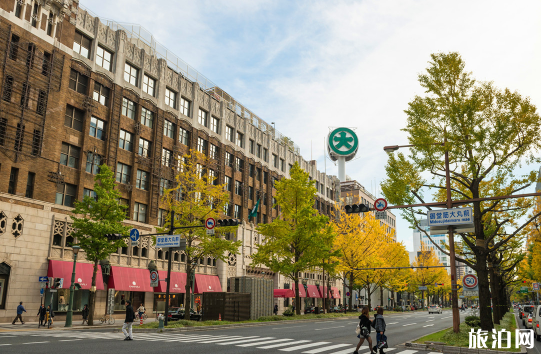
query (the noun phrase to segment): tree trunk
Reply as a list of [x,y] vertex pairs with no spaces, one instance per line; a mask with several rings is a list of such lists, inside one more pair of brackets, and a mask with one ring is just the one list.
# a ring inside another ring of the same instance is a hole
[[[186,256],[186,267],[187,279],[185,287],[185,297],[184,301],[185,315],[184,319],[186,320],[190,320],[191,306],[191,298],[192,294],[191,294],[190,290],[194,291],[195,285],[196,284],[191,284],[192,274],[191,257]],[[165,314],[166,317],[169,314]],[[193,286],[193,289],[190,288]],[[194,281],[195,283],[195,278]]]
[[331,292],[330,285],[330,280],[328,276],[327,281],[327,298],[326,307],[328,313],[330,310],[330,304],[331,300],[330,296]]
[[382,307],[384,306],[383,301],[383,288],[382,286],[378,287],[380,288],[380,306]]
[[486,265],[486,255],[483,251],[476,254],[477,265],[476,270],[478,278],[479,288],[479,305],[480,311],[481,329],[484,330],[491,331],[493,327],[490,304],[490,295],[488,275],[488,271]]
[[295,311],[296,315],[300,315],[301,311],[300,309],[301,305],[299,289],[299,282],[297,277],[295,280],[295,293],[296,291],[295,298]]
[[371,302],[371,297],[370,286],[368,282],[366,289],[366,293],[368,306],[370,310],[372,309]]
[[353,309],[353,290],[354,286],[353,281],[353,273],[350,272],[349,287],[350,292],[349,303],[349,310],[352,311]]
[[91,291],[96,288],[96,282],[98,266],[98,260],[95,260],[93,269],[93,273],[91,285],[91,289],[89,297],[89,310],[88,321],[88,325],[91,326],[93,325],[93,320],[95,309],[95,291]]
[[[500,315],[499,311],[500,307],[498,281],[495,270],[493,263],[493,267],[488,268],[490,279],[490,284],[492,304],[492,308],[493,324],[500,324]],[[490,261],[490,256],[489,259]]]

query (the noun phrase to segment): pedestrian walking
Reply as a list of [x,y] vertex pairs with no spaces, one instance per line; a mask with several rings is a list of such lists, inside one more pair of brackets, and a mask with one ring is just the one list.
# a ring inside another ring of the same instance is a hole
[[17,308],[17,314],[15,318],[12,323],[12,325],[16,325],[15,324],[18,319],[24,325],[25,323],[22,318],[22,313],[26,311],[23,305],[23,302],[21,301]]
[[359,339],[356,349],[353,354],[358,354],[358,351],[364,342],[365,338],[367,340],[371,354],[374,352],[372,344],[372,340],[370,334],[371,330],[370,328],[372,323],[369,318],[369,306],[364,306],[359,317],[360,322],[359,324],[360,330],[360,334],[357,336]]
[[47,310],[46,309],[44,305],[42,304],[38,310],[37,316],[39,317],[39,327],[44,325],[45,318]]
[[138,311],[139,319],[141,319],[146,311],[144,307],[144,305],[145,304],[141,303],[137,310]]
[[274,315],[276,316],[278,313],[278,306],[276,303],[274,306]]
[[125,301],[126,307],[126,316],[125,321],[123,325],[122,330],[125,336],[125,340],[133,340],[132,330],[132,326],[135,318],[135,314],[132,306],[131,305],[131,301],[127,300]]
[[87,304],[85,304],[83,309],[82,312],[82,317],[83,321],[82,324],[84,325],[86,321],[88,325],[88,321],[89,309]]
[[387,342],[387,338],[385,334],[386,326],[385,321],[383,317],[383,308],[379,307],[376,314],[373,323],[372,321],[372,326],[376,330],[377,347],[376,352],[378,348],[380,354],[384,354],[383,349],[388,347]]

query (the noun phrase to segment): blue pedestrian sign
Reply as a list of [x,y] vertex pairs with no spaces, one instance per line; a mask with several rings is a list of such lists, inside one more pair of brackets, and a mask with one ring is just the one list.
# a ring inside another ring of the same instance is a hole
[[130,230],[130,238],[132,242],[137,242],[140,236],[138,229],[133,228],[133,229]]
[[44,276],[46,277],[41,277],[40,275],[39,280],[39,282],[46,282],[50,281],[48,279],[48,277]]
[[43,295],[44,294],[44,290],[46,289],[42,288],[40,290],[40,294]]

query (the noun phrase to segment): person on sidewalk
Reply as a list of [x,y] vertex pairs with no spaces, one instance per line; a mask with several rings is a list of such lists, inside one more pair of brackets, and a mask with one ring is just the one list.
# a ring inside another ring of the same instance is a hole
[[372,327],[374,327],[376,332],[377,345],[376,352],[378,348],[380,354],[384,354],[383,349],[388,347],[387,342],[387,338],[385,334],[384,334],[386,329],[386,325],[385,321],[383,317],[383,308],[379,307],[377,310],[374,321],[372,323]]
[[53,320],[55,316],[54,312],[51,307],[51,305],[48,305],[47,308],[46,312],[48,313],[48,317],[47,315],[48,320],[46,321],[49,321],[50,319],[51,325],[52,325],[54,321]]
[[143,316],[146,311],[143,303],[141,303],[137,310],[138,311],[139,319],[143,318]]
[[369,318],[369,306],[363,307],[361,315],[359,317],[360,321],[359,325],[361,329],[360,335],[356,336],[360,339],[354,352],[354,354],[358,354],[358,351],[364,342],[365,338],[367,340],[371,354],[375,351],[373,351],[372,340],[370,335],[371,329],[371,322]]
[[18,319],[24,325],[25,323],[22,318],[22,313],[26,311],[23,305],[23,302],[21,301],[17,308],[17,314],[15,318],[12,323],[12,325],[16,325],[15,324]]
[[126,316],[125,321],[123,325],[122,330],[125,336],[125,340],[133,340],[132,330],[132,326],[135,318],[135,314],[132,306],[131,305],[131,301],[128,300],[125,302],[126,306]]
[[278,306],[279,305],[275,304],[274,309],[274,315],[277,316],[278,312]]
[[87,304],[85,304],[83,309],[82,312],[82,317],[83,321],[82,324],[84,325],[86,321],[88,325],[88,321],[89,309]]
[[37,316],[39,317],[39,326],[43,326],[45,321],[46,311],[47,313],[45,306],[42,304],[41,304],[39,309],[38,310]]

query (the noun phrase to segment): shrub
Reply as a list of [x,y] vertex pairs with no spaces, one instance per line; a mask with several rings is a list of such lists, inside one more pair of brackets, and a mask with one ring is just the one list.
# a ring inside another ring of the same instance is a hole
[[480,327],[480,322],[481,324],[480,318],[476,316],[468,316],[465,318],[465,322],[468,326],[473,327]]

